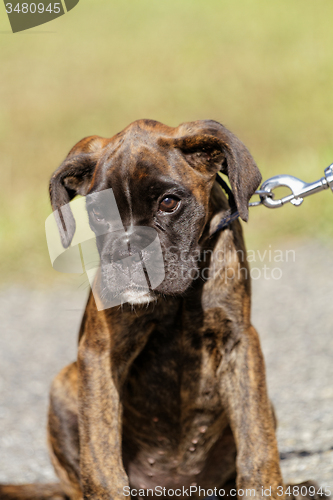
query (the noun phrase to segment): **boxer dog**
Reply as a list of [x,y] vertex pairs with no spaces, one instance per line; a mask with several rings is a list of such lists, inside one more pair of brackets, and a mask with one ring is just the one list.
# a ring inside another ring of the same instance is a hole
[[[245,145],[222,125],[212,120],[195,121],[173,128],[151,120],[138,120],[110,139],[94,136],[86,138],[77,143],[50,180],[50,194],[53,210],[59,211],[77,195],[88,195],[112,188],[125,232],[118,242],[111,233],[97,238],[102,271],[117,256],[117,262],[135,253],[137,243],[129,238],[137,226],[153,228],[158,236],[164,260],[164,280],[144,294],[131,282],[124,294],[126,301],[120,306],[98,310],[94,296],[90,294],[80,329],[77,361],[64,368],[55,379],[51,388],[48,427],[48,436],[51,458],[60,483],[47,485],[1,486],[0,499],[17,499],[124,500],[128,497],[157,497],[202,498],[208,494],[282,499],[285,494],[279,463],[274,414],[267,393],[264,361],[257,332],[251,324],[251,288],[241,225],[237,219],[219,231],[221,220],[231,215],[226,196],[216,181],[218,171],[228,176],[236,207],[242,220],[248,220],[248,202],[260,183],[261,174]],[[63,245],[68,248],[75,231],[75,221],[69,210],[59,219]],[[91,228],[97,235],[99,224],[111,225],[106,214],[93,207],[89,214]],[[100,289],[106,297],[113,281],[109,272],[102,273]]]

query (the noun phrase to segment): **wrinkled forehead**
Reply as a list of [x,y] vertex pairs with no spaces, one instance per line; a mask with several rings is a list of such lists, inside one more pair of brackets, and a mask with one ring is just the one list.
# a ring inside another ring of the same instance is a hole
[[188,164],[179,150],[162,142],[163,136],[158,134],[151,135],[145,131],[140,131],[135,133],[129,133],[118,136],[106,147],[97,165],[92,184],[92,191],[112,188],[115,192],[126,192],[126,190],[135,190],[139,187],[149,190],[153,189],[157,182],[161,185],[165,184],[166,189],[173,186],[183,187],[188,190],[199,182],[198,176]]

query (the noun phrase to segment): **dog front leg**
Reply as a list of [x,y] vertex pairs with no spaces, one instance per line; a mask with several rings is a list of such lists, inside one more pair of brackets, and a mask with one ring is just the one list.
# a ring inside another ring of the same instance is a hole
[[[223,401],[227,410],[237,449],[236,469],[237,473],[236,488],[244,490],[244,496],[253,496],[254,489],[256,498],[269,498],[284,499],[282,478],[279,463],[279,456],[274,426],[274,419],[269,399],[267,394],[264,361],[257,333],[253,327],[249,328],[230,351],[225,353],[221,366],[220,378]],[[249,490],[248,495],[245,490]]]
[[78,356],[78,398],[80,457],[80,475],[84,500],[124,500],[124,487],[128,486],[128,479],[122,463],[122,407],[120,397],[121,389],[133,360],[141,351],[154,327],[154,323],[149,323],[143,328],[132,328],[125,336],[123,326],[117,316],[112,319],[106,317],[103,311],[97,312],[92,297],[90,297],[82,327],[80,338]]
[[80,450],[80,473],[84,500],[118,500],[123,499],[123,487],[128,485],[128,479],[122,464],[121,445],[121,407],[118,389],[111,374],[111,359],[108,339],[94,338],[87,332],[81,339],[78,356],[79,402],[79,428]]

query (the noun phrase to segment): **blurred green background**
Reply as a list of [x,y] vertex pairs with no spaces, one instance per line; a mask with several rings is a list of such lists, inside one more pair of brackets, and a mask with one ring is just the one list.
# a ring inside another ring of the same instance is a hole
[[[323,176],[323,169],[333,161],[332,121],[333,117],[333,0],[281,0],[277,2],[250,0],[111,0],[103,1],[81,0],[73,10],[52,22],[21,33],[11,34],[4,6],[0,5],[0,152],[1,185],[0,208],[0,237],[1,243],[0,278],[2,282],[20,282],[31,285],[65,279],[51,268],[45,242],[44,223],[51,210],[48,199],[48,179],[73,145],[84,136],[95,134],[110,137],[138,118],[151,118],[173,126],[185,121],[208,118],[220,121],[242,139],[256,159],[264,178],[283,173],[295,175],[309,182]],[[251,209],[250,220],[245,229],[248,248],[255,249],[277,243],[291,247],[295,241],[306,238],[333,238],[331,210],[333,206],[333,195],[326,191],[305,200],[300,209],[290,205],[275,211],[261,207]]]

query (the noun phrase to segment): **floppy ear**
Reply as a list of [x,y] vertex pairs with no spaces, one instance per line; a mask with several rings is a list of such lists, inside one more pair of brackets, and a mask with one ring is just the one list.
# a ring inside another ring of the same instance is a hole
[[62,244],[66,249],[70,244],[75,232],[76,225],[69,203],[77,194],[86,195],[102,148],[106,140],[97,136],[90,136],[82,140],[74,146],[60,167],[55,171],[50,180],[49,189],[51,203],[55,216],[61,239]]
[[175,145],[182,150],[189,164],[203,173],[214,174],[220,171],[228,176],[240,216],[244,221],[248,221],[248,204],[251,197],[261,182],[261,175],[255,162],[245,145],[233,134],[222,125],[212,120],[204,120],[181,125],[180,129],[190,134],[175,140]]

